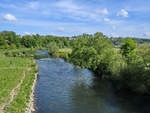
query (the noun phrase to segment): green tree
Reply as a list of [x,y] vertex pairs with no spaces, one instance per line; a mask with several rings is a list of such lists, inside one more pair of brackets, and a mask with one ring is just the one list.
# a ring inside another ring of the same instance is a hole
[[72,50],[73,49],[72,53],[70,57],[70,61],[77,65],[81,66],[81,67],[90,69],[96,73],[96,75],[97,75],[102,78],[106,76],[103,75],[110,74],[108,75],[113,74],[119,73],[119,71],[124,64],[125,66],[125,63],[121,55],[114,49],[110,40],[106,37],[101,34],[99,36],[97,32],[97,35],[90,38],[82,37],[78,38],[75,42],[77,43],[73,46]]
[[124,41],[124,43],[121,47],[121,50],[122,54],[125,58],[128,64],[129,64],[136,61],[136,59],[137,61],[139,57],[136,55],[136,49],[137,47],[135,42],[130,38],[126,38]]
[[48,45],[48,52],[53,55],[54,54],[58,52],[59,48],[55,42],[50,42]]
[[6,40],[2,37],[0,37],[0,48],[7,48],[7,45]]
[[127,56],[131,53],[135,53],[135,51],[137,47],[135,42],[130,38],[126,38],[124,41],[124,43],[121,47],[122,54],[125,56]]
[[143,43],[145,44],[137,48],[137,54],[143,58],[145,64],[150,63],[150,43]]
[[23,36],[21,41],[22,45],[23,45],[28,48],[35,47],[37,46],[38,42],[33,36],[26,35],[28,36]]

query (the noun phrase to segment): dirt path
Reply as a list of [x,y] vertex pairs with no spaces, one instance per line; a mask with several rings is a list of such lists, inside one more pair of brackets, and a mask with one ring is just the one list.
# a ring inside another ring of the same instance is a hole
[[[4,103],[0,109],[0,113],[4,113],[4,112],[7,108],[9,104],[10,106],[10,104],[14,99],[15,97],[18,93],[18,91],[25,78],[26,75],[26,71],[23,73],[23,76],[20,82],[18,83],[20,84],[16,84],[18,85],[14,88],[12,90],[9,96],[10,96],[10,100],[6,103]],[[28,71],[31,69],[26,70]]]
[[32,91],[30,95],[30,99],[26,109],[25,113],[33,113],[35,110],[34,102],[34,98],[35,94],[34,96],[35,87],[37,79],[38,72],[37,74],[36,72],[35,77],[32,87]]

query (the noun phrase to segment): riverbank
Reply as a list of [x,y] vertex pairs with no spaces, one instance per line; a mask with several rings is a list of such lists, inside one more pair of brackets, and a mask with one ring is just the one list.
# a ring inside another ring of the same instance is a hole
[[32,91],[30,95],[30,99],[27,107],[25,113],[31,113],[35,111],[35,103],[34,96],[35,98],[34,92],[35,94],[35,88],[37,80],[37,76],[38,74],[36,72],[35,77],[31,90],[32,88]]
[[1,51],[0,62],[0,90],[1,88],[0,95],[0,113],[29,113],[33,111],[34,107],[34,90],[36,83],[37,76],[37,72],[38,70],[33,58],[34,57],[9,57],[5,56]]
[[[29,102],[26,109],[25,113],[31,113],[35,111],[35,102],[34,98],[35,100],[34,96],[35,98],[34,92],[35,94],[35,85],[36,87],[38,73],[35,73],[35,78],[33,82],[32,89],[31,87],[32,90],[30,96]],[[35,66],[36,70],[38,70],[38,66],[37,65]],[[36,64],[35,60],[34,63]]]

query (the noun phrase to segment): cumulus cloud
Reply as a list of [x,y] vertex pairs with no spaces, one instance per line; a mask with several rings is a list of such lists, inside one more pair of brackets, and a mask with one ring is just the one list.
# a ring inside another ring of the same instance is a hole
[[107,9],[106,8],[102,10],[97,9],[96,12],[97,14],[104,15],[108,15],[109,13]]
[[14,15],[10,14],[5,14],[3,17],[4,20],[9,21],[17,21],[17,19]]
[[123,17],[127,18],[128,16],[128,11],[124,10],[126,9],[122,9],[117,13],[117,16],[122,17]]

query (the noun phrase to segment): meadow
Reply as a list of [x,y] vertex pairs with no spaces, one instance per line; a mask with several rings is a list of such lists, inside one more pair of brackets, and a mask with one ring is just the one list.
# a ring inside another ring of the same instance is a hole
[[19,113],[23,113],[27,107],[27,105],[29,101],[30,94],[32,90],[31,88],[34,80],[36,71],[38,71],[34,68],[36,67],[34,61],[32,57],[8,57],[4,55],[4,52],[1,52],[0,55],[0,90],[0,106],[1,112]]

